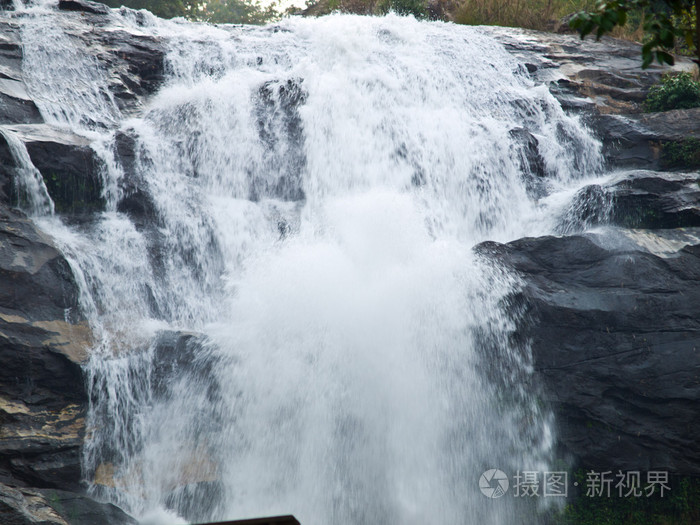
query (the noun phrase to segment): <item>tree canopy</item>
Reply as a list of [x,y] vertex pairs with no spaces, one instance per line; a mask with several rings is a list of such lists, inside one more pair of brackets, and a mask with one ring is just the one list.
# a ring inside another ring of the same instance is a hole
[[571,26],[579,31],[582,38],[594,32],[598,39],[618,26],[622,27],[627,23],[630,13],[641,16],[645,37],[642,49],[642,67],[647,68],[655,60],[661,64],[674,64],[674,58],[671,53],[679,42],[695,55],[695,60],[700,66],[700,0],[598,0],[595,11],[578,13],[571,21]]
[[134,9],[145,9],[162,18],[184,17],[191,20],[218,23],[263,23],[273,18],[276,14],[274,3],[263,6],[259,0],[101,0],[111,7],[125,6]]

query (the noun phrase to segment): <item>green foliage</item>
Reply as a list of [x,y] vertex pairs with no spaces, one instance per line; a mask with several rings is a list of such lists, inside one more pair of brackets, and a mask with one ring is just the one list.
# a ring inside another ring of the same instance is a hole
[[[590,497],[586,496],[585,489],[567,505],[556,522],[561,525],[696,525],[700,522],[700,479],[685,477],[676,477],[671,479],[671,490],[665,493],[663,498],[656,494],[651,497],[642,496],[638,497],[619,497],[613,486],[610,497],[602,496]],[[579,483],[579,487],[586,487],[584,470],[578,470],[573,475],[573,479]]]
[[207,0],[200,12],[194,19],[215,23],[235,23],[258,24],[264,23],[273,19],[277,14],[275,8],[276,4],[270,4],[266,6],[262,6],[260,2],[253,0]]
[[101,0],[110,7],[119,7],[123,6],[135,9],[145,9],[160,17],[165,18],[182,17],[193,18],[198,4],[192,0]]
[[666,169],[670,169],[691,170],[700,168],[700,139],[691,138],[680,141],[666,142],[662,144],[661,159],[662,166]]
[[664,75],[659,83],[655,85],[650,89],[644,104],[646,110],[652,112],[664,111],[676,109],[687,109],[696,107],[700,107],[700,82],[695,81],[691,75],[685,72],[675,75]]
[[425,18],[427,14],[426,4],[424,0],[386,0],[378,4],[379,12],[384,13],[391,11],[400,15],[409,16],[407,15],[412,15],[418,18]]
[[630,14],[642,15],[645,38],[642,48],[642,67],[647,69],[655,60],[660,64],[674,64],[674,58],[670,51],[674,49],[679,41],[684,42],[689,50],[693,50],[700,64],[700,26],[697,22],[700,18],[700,0],[598,0],[595,11],[591,12],[582,11],[571,20],[570,25],[579,32],[582,38],[594,32],[597,39],[610,32],[615,28],[626,26]]
[[215,23],[264,23],[276,17],[275,4],[264,6],[257,0],[102,0],[111,7],[119,7],[123,5],[133,9],[145,9],[162,18],[184,17],[196,21],[205,21]]

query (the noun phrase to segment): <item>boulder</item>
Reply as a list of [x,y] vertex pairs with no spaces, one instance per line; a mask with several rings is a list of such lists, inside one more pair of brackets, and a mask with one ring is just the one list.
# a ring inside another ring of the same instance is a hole
[[11,124],[38,123],[43,121],[36,105],[28,94],[22,78],[22,47],[17,28],[0,22],[0,109],[0,124]]
[[628,228],[657,230],[662,229],[700,227],[700,173],[673,173],[644,170],[634,170],[622,173],[622,178],[604,186],[598,185],[587,186],[579,190],[562,220],[562,232],[580,231],[588,227],[604,224],[612,224]]
[[[101,164],[88,139],[63,130],[56,129],[44,124],[37,125],[23,125],[5,126],[3,130],[14,134],[24,146],[33,166],[39,171],[57,212],[68,214],[84,214],[104,209],[105,203],[102,193],[102,183],[100,175]],[[12,152],[5,136],[0,133],[0,158],[4,161],[0,169],[0,180],[11,181],[17,168],[25,168]],[[5,187],[12,186],[6,182]]]
[[143,228],[149,226],[149,222],[155,221],[157,215],[155,205],[148,191],[148,186],[142,175],[136,169],[137,143],[132,130],[121,130],[116,133],[114,143],[115,155],[121,165],[123,176],[119,182],[120,199],[116,206],[118,211],[129,214],[133,221]]
[[604,148],[603,153],[610,167],[623,167],[657,169],[668,167],[664,157],[664,148],[673,143],[679,143],[700,138],[700,108],[689,109],[637,115],[619,115],[605,114],[592,117],[591,122],[602,140]]
[[[122,110],[128,112],[133,110],[143,97],[153,94],[161,84],[164,78],[165,61],[165,49],[160,39],[149,35],[138,33],[133,33],[125,29],[117,29],[100,33],[98,38],[101,48],[98,58],[109,75],[111,81],[110,88]],[[86,42],[87,45],[94,45],[94,42]]]
[[0,484],[0,521],[7,525],[93,525],[100,524],[123,525],[136,525],[136,521],[112,504],[100,503],[85,496],[59,490],[43,490],[20,488],[15,488]]
[[660,229],[699,227],[700,223],[700,174],[688,174],[672,178],[667,174],[656,172],[638,172],[632,176],[615,184],[610,188],[613,198],[610,220],[615,224],[630,228]]
[[105,4],[88,0],[59,0],[58,6],[60,10],[73,11],[78,11],[93,14],[98,14],[102,15],[110,13],[110,8]]
[[700,450],[695,443],[700,427],[696,412],[700,399],[700,320],[696,314],[700,309],[700,287],[692,285],[700,281],[700,245],[688,245],[673,253],[659,256],[612,234],[588,234],[563,237],[547,237],[518,240],[505,245],[490,242],[479,245],[476,251],[518,272],[523,282],[521,289],[512,299],[511,306],[525,309],[517,335],[519,340],[531,347],[536,375],[544,386],[544,398],[555,409],[558,440],[562,456],[572,456],[580,467],[607,470],[667,470],[678,475],[700,475]]
[[92,336],[78,305],[78,289],[68,263],[51,241],[20,213],[0,205],[0,360],[3,364],[0,372],[0,482],[39,487],[53,487],[77,490],[81,485],[80,452],[85,430],[86,395],[81,364],[85,361]]

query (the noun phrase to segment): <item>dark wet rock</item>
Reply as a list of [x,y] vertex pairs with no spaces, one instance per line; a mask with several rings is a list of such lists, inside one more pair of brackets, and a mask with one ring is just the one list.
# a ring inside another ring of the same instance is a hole
[[561,233],[582,230],[587,227],[603,224],[611,224],[627,228],[646,229],[663,229],[700,227],[700,173],[669,173],[640,170],[625,173],[622,179],[605,186],[597,185],[586,186],[578,192],[562,220]]
[[612,167],[627,167],[657,169],[664,167],[664,148],[669,144],[700,138],[700,108],[637,115],[600,115],[593,118],[592,122],[602,139],[604,147],[604,155]]
[[154,203],[147,190],[147,182],[136,169],[137,145],[134,135],[128,131],[118,131],[114,141],[115,155],[122,169],[123,176],[119,182],[120,197],[117,207],[118,211],[129,214],[133,220],[143,227],[147,219],[155,219],[156,215]]
[[49,501],[49,505],[53,508],[72,525],[92,525],[99,524],[122,525],[137,525],[137,521],[113,504],[98,502],[84,495],[60,490],[50,490],[44,489],[39,492]]
[[611,38],[604,38],[597,42],[591,40],[581,41],[577,35],[556,35],[534,31],[495,27],[482,29],[503,43],[508,50],[522,61],[531,77],[548,85],[551,93],[559,100],[565,110],[583,115],[590,126],[602,141],[604,157],[611,168],[676,169],[697,169],[700,165],[700,146],[691,145],[698,151],[688,153],[688,140],[696,140],[700,135],[700,108],[654,113],[644,113],[644,102],[651,86],[658,82],[664,73],[694,70],[695,66],[687,59],[678,56],[675,66],[670,68],[653,65],[647,70],[641,69],[641,45]]
[[190,521],[195,521],[200,515],[202,508],[214,509],[219,505],[225,496],[225,488],[223,484],[220,480],[213,480],[211,481],[200,481],[186,484],[179,487],[169,493],[165,498],[165,505],[176,512],[181,516]]
[[[217,380],[216,370],[221,358],[213,349],[207,338],[201,334],[175,331],[165,331],[160,333],[154,345],[153,363],[151,380],[152,398],[155,403],[171,400],[176,394],[172,386],[182,382],[199,385],[199,393],[207,401],[202,405],[196,405],[206,413],[197,415],[206,420],[210,426],[210,438],[214,437],[216,423],[222,416],[217,407],[221,406],[221,387]],[[165,505],[186,519],[193,520],[197,517],[197,510],[203,508],[215,509],[223,502],[225,495],[224,487],[218,475],[220,469],[217,458],[211,456],[205,447],[199,447],[191,452],[191,457],[177,486],[172,487],[165,497]]]
[[671,141],[692,138],[700,138],[700,108],[693,108],[654,113],[648,113],[636,116],[635,120],[649,129],[661,140]]
[[301,200],[305,197],[300,176],[306,165],[303,144],[304,138],[301,119],[297,109],[306,100],[307,94],[303,87],[303,79],[289,79],[285,81],[269,81],[260,86],[256,106],[258,121],[258,130],[260,138],[266,145],[263,172],[277,174],[274,183],[266,183],[267,178],[260,178],[252,187],[265,189],[259,190],[259,194],[251,195],[251,199],[256,200],[266,197],[275,197],[285,200]]
[[696,416],[700,393],[700,285],[700,246],[687,246],[667,257],[660,257],[630,244],[615,245],[608,236],[590,235],[523,239],[508,244],[484,243],[477,250],[515,270],[523,277],[524,285],[512,302],[527,309],[519,331],[519,340],[531,342],[536,372],[545,387],[545,398],[556,410],[559,442],[564,455],[571,454],[582,467],[606,470],[645,470],[662,469],[681,475],[700,475],[700,450],[696,438],[700,429],[700,420]]
[[539,150],[539,142],[535,136],[528,130],[524,128],[515,128],[510,131],[510,135],[513,139],[514,149],[512,156],[518,159],[520,166],[520,170],[523,175],[528,192],[535,198],[541,197],[546,193],[544,177],[548,175],[544,159]]
[[80,451],[85,429],[85,393],[81,366],[91,341],[91,334],[78,308],[78,290],[68,263],[48,238],[37,229],[32,222],[17,212],[0,205],[0,361],[3,365],[0,370],[0,482],[39,487],[58,487],[75,490],[80,488]]
[[0,283],[0,308],[6,311],[15,311],[36,320],[45,319],[63,319],[67,316],[80,319],[80,314],[77,307],[78,291],[70,268],[67,262],[48,237],[35,227],[33,223],[19,212],[0,206],[0,269],[4,277]]
[[609,223],[613,204],[613,192],[608,188],[596,184],[587,186],[578,191],[572,200],[568,208],[560,219],[558,231],[564,234],[575,232],[579,232],[591,227]]
[[617,115],[601,115],[593,119],[594,126],[602,140],[604,158],[611,167],[623,167],[653,169],[658,168],[661,151],[659,138],[653,131],[629,116]]
[[4,27],[0,24],[0,124],[12,124],[39,123],[43,121],[36,105],[27,92],[23,80],[21,67],[22,59],[22,49],[18,31],[13,27]]
[[[92,212],[104,209],[105,202],[102,196],[102,185],[99,173],[101,166],[99,160],[90,146],[89,140],[66,131],[54,129],[45,125],[18,125],[5,127],[9,132],[14,133],[25,146],[32,163],[40,171],[49,194],[54,202],[57,212],[75,214]],[[0,136],[0,157],[8,163],[0,167],[0,177],[4,174],[5,181],[13,177],[12,168],[18,167],[4,136]]]
[[691,70],[694,66],[690,60],[679,57],[674,68],[662,67],[654,64],[645,70],[641,69],[641,45],[604,36],[599,42],[589,38],[583,41],[575,34],[555,34],[515,28],[489,27],[481,29],[494,37],[525,64],[535,80],[548,83],[553,92],[565,106],[577,99],[576,105],[599,114],[634,114],[643,112],[642,104],[650,87],[661,78],[662,74],[669,71]]
[[59,0],[58,6],[60,10],[71,11],[78,11],[93,14],[107,14],[110,12],[110,8],[106,5],[102,3],[85,0]]
[[23,84],[17,81],[9,79],[0,79],[0,108],[2,108],[0,115],[0,124],[24,124],[41,123],[43,120],[35,103],[29,97],[24,89]]
[[179,380],[185,378],[189,381],[195,381],[207,385],[209,398],[213,402],[217,400],[220,385],[216,384],[214,372],[217,360],[207,343],[207,339],[203,335],[189,332],[169,331],[163,331],[154,346],[154,368],[156,372],[152,378],[152,387],[156,397],[161,399],[172,395],[168,388]]
[[11,23],[8,18],[0,20],[0,78],[12,79],[18,81],[22,81],[22,50],[18,26]]
[[619,182],[610,188],[614,198],[610,218],[612,223],[629,228],[664,229],[696,227],[700,226],[700,174],[690,174],[673,179],[668,178],[654,172],[648,173],[643,172]]
[[531,132],[524,128],[517,128],[510,131],[511,137],[515,139],[521,147],[520,156],[521,168],[526,172],[538,177],[542,177],[546,175],[545,162],[539,151],[539,143],[537,139]]
[[158,38],[148,35],[130,33],[125,30],[115,30],[102,33],[98,37],[106,52],[100,56],[104,62],[107,70],[112,72],[112,78],[116,81],[109,87],[124,110],[129,108],[128,104],[155,92],[163,81],[165,65],[164,61],[165,51],[162,43]]
[[95,525],[100,524],[123,525],[136,525],[136,521],[112,504],[100,503],[85,496],[60,490],[50,490],[19,488],[12,487],[0,484],[0,522],[6,525]]

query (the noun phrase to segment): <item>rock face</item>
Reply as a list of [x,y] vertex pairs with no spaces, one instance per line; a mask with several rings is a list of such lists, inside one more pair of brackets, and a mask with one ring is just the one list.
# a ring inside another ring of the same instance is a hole
[[77,303],[78,293],[69,265],[52,243],[29,220],[3,206],[0,210],[0,346],[3,366],[0,370],[0,415],[2,423],[0,434],[0,448],[2,455],[0,470],[2,478],[19,480],[32,486],[78,488],[80,481],[79,451],[84,432],[84,395],[80,363],[85,358],[91,332],[82,321]]
[[69,264],[49,239],[26,217],[2,204],[0,208],[0,361],[3,365],[0,369],[0,522],[9,524],[121,523],[129,520],[119,509],[94,502],[82,495],[80,452],[85,433],[86,394],[81,366],[91,342],[91,332],[81,315],[78,303],[78,291]]
[[668,71],[694,71],[695,65],[689,60],[678,57],[674,68],[653,65],[647,70],[640,70],[640,50],[638,45],[605,37],[598,42],[589,40],[582,42],[577,35],[555,34],[509,28],[483,28],[503,43],[510,51],[524,62],[532,78],[549,84],[550,90],[560,101],[563,107],[583,116],[602,141],[604,157],[611,168],[636,168],[655,169],[664,168],[664,148],[671,144],[697,137],[700,133],[700,108],[654,113],[643,113],[643,103],[650,87]]
[[631,237],[587,234],[556,238],[522,239],[505,245],[483,244],[480,249],[518,272],[524,279],[524,286],[514,302],[527,305],[527,321],[522,324],[519,336],[531,342],[536,368],[545,386],[547,400],[555,406],[561,446],[585,467],[606,470],[666,470],[675,474],[700,475],[700,449],[694,445],[700,422],[695,414],[700,393],[700,320],[693,314],[700,306],[700,247],[690,245],[662,257],[645,250]]
[[114,505],[98,503],[88,498],[73,493],[60,490],[13,488],[0,484],[0,518],[5,525],[86,525],[120,523],[127,525],[136,525],[136,521],[126,515]]
[[[0,363],[0,524],[69,524],[136,523],[118,508],[96,502],[86,496],[81,469],[81,448],[84,440],[87,397],[82,367],[93,337],[78,304],[79,292],[70,265],[55,245],[34,223],[14,207],[22,203],[16,185],[28,162],[37,169],[58,211],[64,215],[83,215],[104,209],[99,163],[88,139],[48,125],[29,94],[23,75],[21,32],[12,17],[0,11]],[[162,77],[163,51],[156,39],[122,30],[86,32],[83,24],[70,24],[70,17],[83,16],[94,28],[106,25],[109,9],[98,3],[75,1],[61,2],[60,9],[83,12],[64,15],[68,34],[87,43],[110,80],[110,88],[120,108],[126,114],[138,110],[144,97],[155,91]]]
[[[483,243],[476,250],[516,272],[522,279],[522,289],[511,298],[514,310],[525,313],[515,336],[522,345],[531,349],[537,378],[543,386],[545,399],[555,410],[560,454],[576,465],[599,470],[668,470],[671,474],[700,476],[700,448],[695,437],[700,430],[696,413],[700,402],[700,233],[700,171],[671,172],[658,170],[684,166],[668,162],[666,154],[673,145],[693,144],[700,133],[700,109],[642,114],[645,93],[664,71],[656,67],[640,71],[638,46],[609,39],[582,44],[576,36],[487,28],[526,63],[531,77],[546,82],[565,108],[581,116],[600,137],[609,167],[620,171],[607,182],[583,187],[561,219],[561,237],[522,239],[507,244]],[[689,69],[691,64],[681,59],[675,69]],[[581,233],[592,226],[605,227],[597,233]]]

